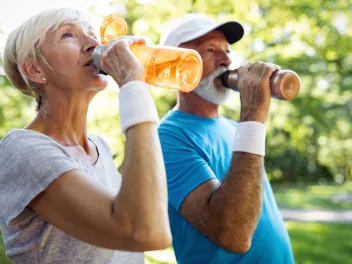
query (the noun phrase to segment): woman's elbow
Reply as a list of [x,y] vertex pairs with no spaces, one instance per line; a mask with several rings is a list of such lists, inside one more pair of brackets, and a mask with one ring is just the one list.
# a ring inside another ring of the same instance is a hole
[[149,228],[145,228],[144,230],[137,232],[136,231],[133,235],[133,239],[143,246],[145,251],[159,250],[167,248],[172,244],[172,237],[169,226],[168,224],[166,227],[154,226]]

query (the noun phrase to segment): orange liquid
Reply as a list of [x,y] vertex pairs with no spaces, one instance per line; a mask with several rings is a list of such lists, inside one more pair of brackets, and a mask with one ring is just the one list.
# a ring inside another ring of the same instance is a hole
[[[195,89],[200,81],[202,74],[202,60],[199,54],[194,50],[170,47],[166,47],[151,45],[131,45],[131,50],[145,68],[146,72],[146,82],[154,86],[165,88],[174,89],[184,92],[189,92]],[[102,44],[106,44],[110,40],[121,36],[125,36],[127,32],[127,23],[123,18],[116,14],[113,14],[106,17],[103,22],[100,29],[100,33]]]
[[189,92],[195,89],[199,83],[202,75],[202,60],[198,53],[192,50],[186,49],[168,47],[164,47],[152,45],[131,45],[131,50],[145,68],[146,72],[146,81],[150,84],[159,87],[174,89],[184,92]]

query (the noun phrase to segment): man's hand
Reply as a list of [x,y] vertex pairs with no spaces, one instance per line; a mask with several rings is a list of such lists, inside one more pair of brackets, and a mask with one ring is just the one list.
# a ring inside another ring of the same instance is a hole
[[238,71],[239,77],[238,87],[240,92],[241,106],[240,122],[249,121],[255,121],[265,123],[268,117],[269,110],[271,98],[270,83],[270,77],[276,70],[280,70],[280,67],[274,64],[268,63],[259,62],[251,63],[244,66],[241,66]]

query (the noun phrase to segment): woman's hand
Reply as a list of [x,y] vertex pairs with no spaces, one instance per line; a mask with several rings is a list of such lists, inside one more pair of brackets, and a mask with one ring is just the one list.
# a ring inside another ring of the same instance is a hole
[[103,70],[113,77],[117,84],[121,87],[128,82],[136,80],[145,81],[145,71],[142,65],[131,51],[130,46],[136,44],[144,44],[147,42],[144,38],[132,36],[127,36],[116,39],[114,39],[109,42],[103,47],[102,58],[101,65],[102,63]]

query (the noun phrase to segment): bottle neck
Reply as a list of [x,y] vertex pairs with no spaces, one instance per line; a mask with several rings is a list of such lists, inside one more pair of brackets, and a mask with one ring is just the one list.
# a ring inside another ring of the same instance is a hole
[[229,71],[224,72],[220,77],[221,82],[224,87],[229,88],[229,86],[228,79],[231,72],[232,71],[227,70]]
[[224,87],[237,91],[238,89],[238,71],[237,69],[235,70],[229,70],[223,73],[220,77],[221,82]]

